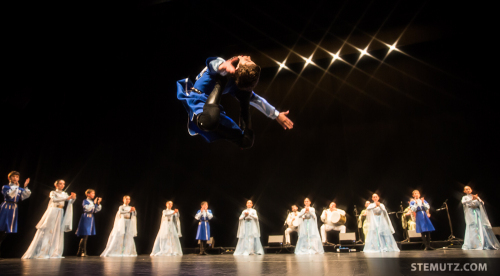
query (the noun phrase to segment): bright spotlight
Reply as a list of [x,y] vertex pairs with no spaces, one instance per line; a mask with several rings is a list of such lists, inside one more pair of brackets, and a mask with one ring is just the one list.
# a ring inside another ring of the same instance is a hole
[[335,60],[340,59],[339,54],[340,51],[336,52],[338,53],[328,53],[333,57],[331,62],[332,64]]
[[283,68],[287,68],[285,65],[286,61],[287,60],[283,61],[283,63],[277,62],[277,63],[279,66],[278,72],[282,70]]
[[388,54],[392,52],[393,51],[399,51],[396,47],[397,42],[396,42],[392,45],[387,44],[385,45],[389,47],[389,49]]
[[315,64],[312,62],[312,59],[313,55],[310,56],[310,57],[306,59],[305,57],[302,57],[305,61],[306,62],[304,66],[304,69],[307,65],[311,64]]
[[356,50],[360,51],[360,55],[358,60],[360,59],[365,55],[369,55],[367,52],[368,47],[364,48],[366,49],[358,49]]

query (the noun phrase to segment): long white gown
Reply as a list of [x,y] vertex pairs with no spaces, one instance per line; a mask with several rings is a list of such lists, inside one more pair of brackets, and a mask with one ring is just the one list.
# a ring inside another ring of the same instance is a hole
[[395,231],[389,218],[385,207],[382,203],[377,207],[375,203],[371,203],[366,210],[367,211],[366,222],[370,225],[365,240],[364,252],[385,252],[394,251],[398,252],[400,251],[394,238],[393,235]]
[[151,256],[179,256],[183,255],[183,254],[179,238],[182,237],[179,216],[179,212],[174,214],[174,210],[166,209],[162,213],[161,225],[154,244]]
[[74,199],[69,200],[65,211],[63,210],[66,199],[70,196],[65,192],[57,190],[50,193],[50,200],[46,211],[36,227],[37,231],[31,244],[26,252],[22,257],[22,259],[27,259],[38,258],[42,259],[53,258],[64,258],[62,257],[64,246],[64,232],[68,232],[72,231],[73,207]]
[[130,212],[132,206],[124,205],[120,206],[118,211],[115,217],[114,226],[109,237],[107,245],[104,251],[101,255],[101,257],[133,257],[137,256],[136,248],[135,244],[134,239],[137,235],[137,226],[136,211]]
[[324,250],[318,228],[317,221],[317,217],[315,213],[315,209],[313,207],[309,207],[309,211],[307,214],[304,207],[301,211],[298,216],[304,220],[299,226],[298,235],[299,236],[295,250],[295,254],[323,254]]
[[486,212],[484,208],[484,202],[479,198],[474,200],[471,194],[463,196],[462,201],[464,211],[466,226],[464,241],[462,248],[464,250],[497,250],[500,248],[500,244],[493,231]]
[[[239,224],[237,236],[238,238],[238,242],[235,250],[234,255],[263,255],[264,251],[260,239],[260,228],[257,214],[255,209],[249,208],[243,211],[239,218]],[[245,212],[249,212],[248,216],[245,216]]]

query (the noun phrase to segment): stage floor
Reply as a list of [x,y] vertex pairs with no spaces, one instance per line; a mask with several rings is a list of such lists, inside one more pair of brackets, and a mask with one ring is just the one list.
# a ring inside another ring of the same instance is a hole
[[112,275],[116,276],[135,275],[300,275],[304,276],[329,275],[419,275],[455,275],[456,272],[447,271],[431,272],[410,272],[411,264],[417,262],[441,262],[454,263],[466,261],[471,263],[476,262],[488,262],[488,272],[462,272],[461,275],[497,275],[500,261],[500,251],[465,251],[458,249],[441,250],[432,251],[406,251],[391,253],[365,253],[361,252],[341,253],[328,253],[316,255],[270,254],[259,256],[234,256],[229,254],[200,256],[196,254],[189,254],[177,257],[151,257],[147,255],[141,255],[137,257],[117,258],[101,258],[96,256],[83,258],[75,257],[67,257],[63,259],[40,260],[0,259],[0,275]]

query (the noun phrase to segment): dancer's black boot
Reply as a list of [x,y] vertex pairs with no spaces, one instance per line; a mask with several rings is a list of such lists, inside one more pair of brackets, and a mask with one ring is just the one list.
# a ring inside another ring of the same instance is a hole
[[85,257],[87,256],[86,251],[86,245],[88,237],[89,236],[86,236],[82,237],[79,244],[79,248],[77,254],[78,257]]
[[79,246],[78,250],[76,254],[76,256],[81,257],[83,249],[83,242],[84,238],[81,238],[80,243],[79,241]]
[[206,241],[202,240],[200,240],[200,255],[206,255],[205,249]]
[[83,247],[83,252],[82,257],[86,257],[88,256],[87,253],[87,249],[86,251],[87,244],[88,236],[85,236]]
[[428,251],[433,250],[435,249],[430,246],[430,233],[428,232],[422,232],[421,235],[422,240],[425,246],[425,249],[423,250]]
[[425,250],[429,251],[430,250],[435,250],[435,248],[431,247],[431,243],[430,232],[427,232],[426,234],[427,246]]
[[199,128],[205,131],[212,131],[216,130],[219,124],[220,116],[220,107],[219,107],[223,91],[224,91],[227,79],[221,76],[217,78],[216,83],[213,90],[209,95],[205,104],[203,107],[203,112],[195,117],[196,123]]

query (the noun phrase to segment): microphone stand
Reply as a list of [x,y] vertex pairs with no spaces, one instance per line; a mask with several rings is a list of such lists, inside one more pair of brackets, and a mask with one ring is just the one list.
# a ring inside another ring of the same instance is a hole
[[287,209],[287,217],[285,219],[283,226],[287,225],[287,220],[288,216],[290,213],[289,209],[288,211]]
[[463,240],[455,237],[453,231],[451,219],[449,212],[449,211],[447,203],[448,199],[446,199],[441,208],[440,208],[435,211],[440,211],[445,209],[447,213],[450,229],[451,233],[447,241],[450,242],[456,241],[459,242],[463,242]]
[[[287,209],[287,217],[285,219],[284,223],[282,227],[282,230],[284,227],[286,231],[286,228],[288,216],[290,213],[289,209],[288,211]],[[283,244],[286,244],[285,236],[283,236],[283,239],[281,245],[281,250],[278,252],[276,253],[281,253],[281,252],[283,248]]]
[[363,241],[361,240],[360,229],[357,224],[358,224],[358,220],[359,216],[357,210],[356,205],[354,205],[354,211],[356,219],[356,223],[358,232],[358,240],[354,243],[359,244],[357,243],[363,244]]
[[[405,229],[403,229],[403,234],[405,238],[405,239],[400,242],[410,242],[409,234],[408,229],[409,227],[407,223],[407,228]],[[402,200],[400,206],[400,211],[402,214],[402,219],[406,220],[404,211],[402,203]]]

